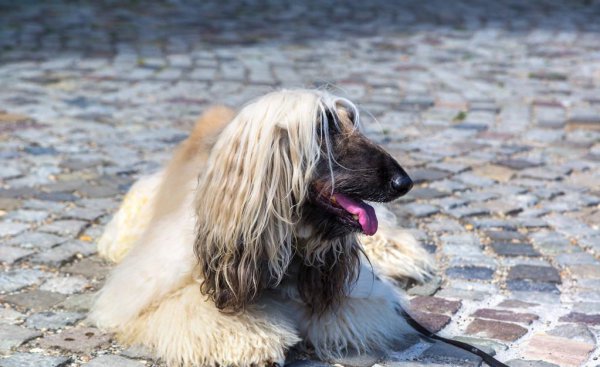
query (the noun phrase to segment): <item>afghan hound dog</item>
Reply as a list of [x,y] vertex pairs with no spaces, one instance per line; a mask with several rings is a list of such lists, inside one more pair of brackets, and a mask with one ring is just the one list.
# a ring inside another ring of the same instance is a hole
[[388,353],[413,331],[403,315],[404,297],[394,282],[410,279],[422,281],[433,267],[429,255],[408,232],[398,229],[394,214],[382,205],[407,193],[413,185],[410,178],[393,157],[362,134],[357,107],[349,100],[315,90],[286,90],[274,92],[252,101],[236,113],[224,107],[212,107],[202,116],[188,139],[181,143],[166,169],[135,182],[99,242],[99,254],[117,263],[98,295],[90,315],[99,327],[115,332],[121,343],[145,345],[171,366],[256,366],[276,363],[283,366],[289,348],[305,350],[325,361],[348,354]]

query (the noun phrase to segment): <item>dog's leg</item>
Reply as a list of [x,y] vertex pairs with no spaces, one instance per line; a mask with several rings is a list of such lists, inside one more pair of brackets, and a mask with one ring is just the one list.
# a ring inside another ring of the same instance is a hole
[[228,315],[220,312],[210,300],[200,293],[198,284],[193,282],[176,291],[148,309],[129,323],[119,328],[117,334],[119,339],[126,344],[143,344],[150,348],[171,366],[251,366],[264,366],[276,363],[283,367],[286,349],[300,341],[295,326],[289,317],[284,315],[285,309],[269,298],[241,313]]
[[379,274],[392,280],[403,282],[410,279],[422,282],[430,276],[433,270],[433,260],[430,254],[425,251],[411,233],[407,231],[399,229],[396,220],[395,215],[381,205],[374,205],[379,221],[379,228],[376,234],[372,236],[361,236],[361,241],[368,257]]
[[326,359],[339,358],[347,353],[374,354],[381,355],[401,346],[406,346],[414,340],[414,332],[402,316],[403,297],[390,283],[374,274],[368,264],[363,263],[358,281],[352,288],[349,295],[340,306],[321,315],[310,315],[300,322],[301,335],[313,346],[317,355],[321,358]]

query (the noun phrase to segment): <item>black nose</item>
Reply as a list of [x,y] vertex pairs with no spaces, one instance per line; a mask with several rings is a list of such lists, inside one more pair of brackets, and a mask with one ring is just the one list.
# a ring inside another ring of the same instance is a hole
[[413,186],[413,182],[408,175],[404,174],[398,174],[393,176],[391,180],[391,185],[393,189],[399,196],[403,195],[407,193],[411,190]]

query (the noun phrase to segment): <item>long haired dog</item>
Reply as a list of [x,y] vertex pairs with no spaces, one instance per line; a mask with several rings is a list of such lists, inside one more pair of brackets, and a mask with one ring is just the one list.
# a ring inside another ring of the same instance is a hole
[[313,351],[319,358],[330,359],[349,353],[380,353],[388,351],[411,331],[401,313],[402,297],[392,282],[408,278],[422,281],[430,269],[430,260],[411,235],[396,228],[395,217],[382,206],[365,202],[390,202],[409,191],[413,182],[391,156],[360,133],[358,109],[349,101],[317,90],[288,90],[271,93],[248,104],[236,114],[221,106],[207,110],[188,139],[181,144],[166,169],[135,183],[99,243],[99,254],[118,263],[98,296],[90,316],[101,327],[116,332],[122,343],[146,345],[171,365],[202,365],[243,366],[284,363],[287,350],[293,346]]

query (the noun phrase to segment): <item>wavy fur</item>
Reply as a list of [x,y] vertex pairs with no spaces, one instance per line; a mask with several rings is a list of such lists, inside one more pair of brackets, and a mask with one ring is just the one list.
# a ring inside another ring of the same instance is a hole
[[314,120],[318,113],[318,96],[313,93],[289,92],[271,94],[245,107],[224,131],[210,158],[206,172],[201,179],[196,200],[197,230],[195,249],[199,261],[203,292],[210,295],[218,308],[239,311],[256,298],[265,287],[279,285],[293,256],[292,241],[295,223],[299,217],[297,210],[306,197],[307,184],[319,159],[320,153]]
[[[348,101],[317,90],[275,91],[248,104],[236,114],[222,107],[210,110],[203,116],[191,136],[179,148],[166,169],[135,184],[99,242],[101,256],[119,262],[100,291],[90,316],[100,327],[114,331],[124,344],[145,344],[172,366],[215,365],[246,366],[284,361],[286,352],[292,346],[309,346],[321,358],[332,358],[352,351],[362,353],[388,350],[405,338],[410,329],[398,311],[403,296],[385,279],[408,277],[421,280],[431,268],[428,257],[409,234],[397,232],[392,214],[379,207],[377,211],[389,219],[382,221],[376,238],[353,235],[330,237],[303,210],[310,199],[310,188],[316,174],[330,175],[332,188],[340,158],[332,154],[336,148],[330,129],[349,129],[348,140],[358,124],[358,110]],[[364,253],[374,258],[372,268]]]

